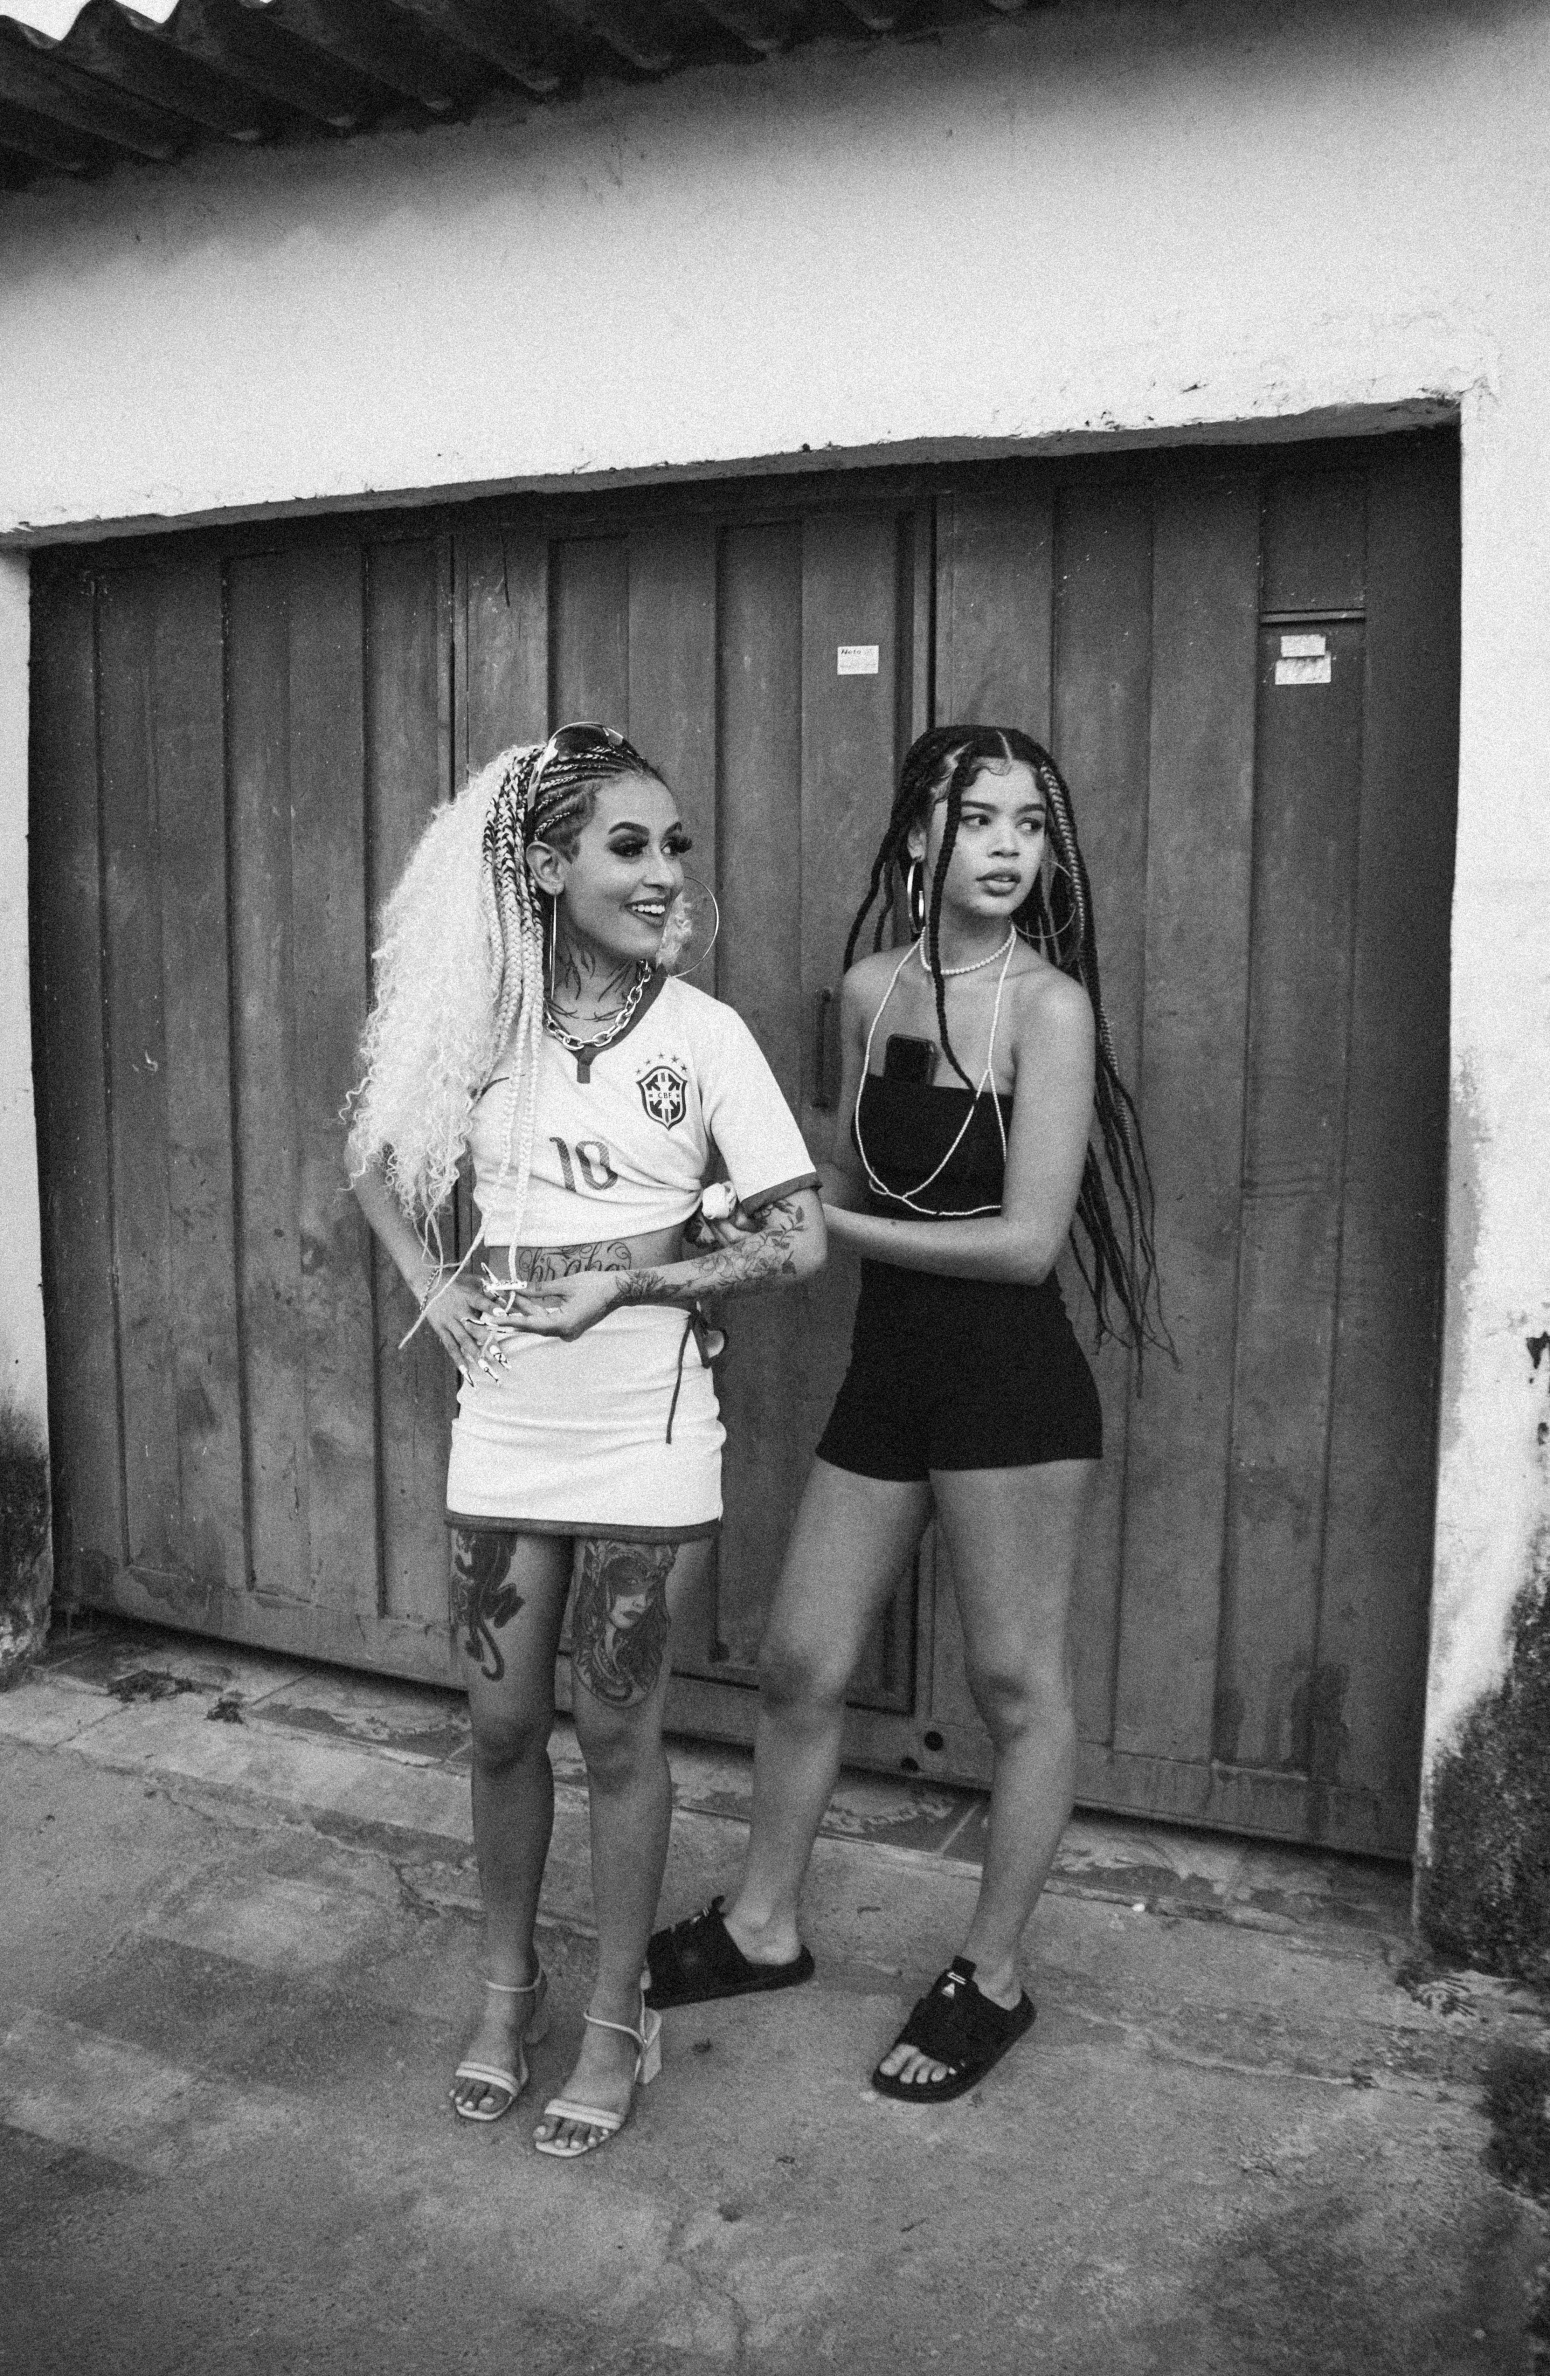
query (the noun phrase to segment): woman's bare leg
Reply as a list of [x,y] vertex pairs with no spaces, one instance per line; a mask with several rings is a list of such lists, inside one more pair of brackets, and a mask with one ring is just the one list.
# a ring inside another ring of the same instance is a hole
[[[1081,1533],[1096,1463],[1064,1462],[1015,1469],[934,1473],[932,1484],[952,1566],[964,1631],[969,1686],[994,1747],[989,1836],[977,1906],[961,1953],[974,1962],[976,1986],[1001,2006],[1015,2006],[1022,1990],[1015,1963],[1020,1940],[1058,1849],[1072,1806],[1076,1746],[1068,1619]],[[943,2066],[900,2046],[880,2065],[885,2074],[923,2081],[944,2075]]]
[[[666,1858],[671,1818],[671,1782],[661,1737],[669,1670],[668,1643],[672,1615],[705,1566],[708,1546],[585,1540],[577,1542],[572,1637],[573,1716],[589,1776],[593,1891],[599,1941],[598,1974],[588,2010],[598,2019],[636,2029],[641,2019],[641,1981]],[[588,2025],[575,2066],[561,2093],[585,2104],[622,2114],[629,2108],[637,2049],[628,2037]],[[535,2133],[543,2139],[593,2141],[600,2134],[583,2123],[544,2121]]]
[[[533,1933],[553,1817],[553,1784],[547,1746],[554,1716],[553,1677],[570,1570],[570,1539],[512,1534],[491,1529],[454,1533],[451,1621],[458,1675],[468,1692],[473,1741],[472,1787],[474,1835],[486,1921],[485,1975],[492,1981],[524,1988],[538,1973]],[[516,2057],[536,2005],[533,1996],[503,1994],[491,1989],[483,1993],[464,2060],[515,2071]],[[492,2112],[500,2098],[479,2080],[455,2081],[454,2100]]]
[[750,1961],[784,1963],[799,1953],[798,1898],[811,1850],[839,1773],[845,1694],[875,1618],[916,1548],[929,1511],[928,1487],[861,1477],[817,1459],[804,1492],[761,1644],[752,1823],[742,1878],[725,1917],[728,1931]]

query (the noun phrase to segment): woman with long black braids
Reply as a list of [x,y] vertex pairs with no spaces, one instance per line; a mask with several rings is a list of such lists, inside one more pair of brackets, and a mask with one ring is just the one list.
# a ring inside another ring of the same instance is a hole
[[[1091,898],[1067,788],[1044,748],[1014,729],[951,725],[923,735],[908,752],[895,807],[845,953],[841,1111],[850,1124],[822,1178],[829,1232],[863,1257],[852,1357],[803,1498],[762,1646],[752,1832],[737,1894],[651,1940],[654,2007],[798,1984],[814,1970],[798,1932],[798,1891],[838,1769],[845,1693],[870,1628],[936,1507],[960,1604],[970,1688],[995,1750],[988,1845],[976,1909],[961,1951],[918,2005],[872,2076],[878,2091],[912,2102],[944,2101],[970,2089],[1035,2019],[1016,1967],[1019,1944],[1072,1808],[1075,1731],[1067,1632],[1072,1580],[1102,1432],[1097,1390],[1065,1310],[1053,1265],[1071,1240],[1098,1322],[1136,1347],[1166,1340],[1156,1302],[1150,1185],[1134,1110],[1116,1070],[1101,997]],[[903,950],[882,943],[901,894],[910,924]],[[859,936],[875,910],[872,953],[850,965]]]

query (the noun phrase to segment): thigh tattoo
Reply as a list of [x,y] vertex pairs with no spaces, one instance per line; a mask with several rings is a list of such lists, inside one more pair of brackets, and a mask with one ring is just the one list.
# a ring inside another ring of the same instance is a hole
[[648,1697],[659,1679],[668,1639],[669,1617],[666,1588],[678,1549],[677,1543],[642,1543],[589,1538],[580,1544],[572,1634],[573,1666],[586,1687],[597,1699],[613,1707],[633,1706]]
[[479,1662],[481,1674],[491,1682],[502,1680],[506,1663],[496,1638],[496,1630],[510,1622],[525,1603],[508,1579],[516,1539],[510,1531],[457,1528],[453,1530],[453,1568],[450,1596],[450,1626],[455,1641],[461,1632],[465,1654]]

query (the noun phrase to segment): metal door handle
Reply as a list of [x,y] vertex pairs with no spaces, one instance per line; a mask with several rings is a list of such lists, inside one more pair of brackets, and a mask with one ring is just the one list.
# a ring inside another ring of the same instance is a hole
[[832,1111],[835,1104],[836,1092],[830,1084],[828,1056],[829,1018],[835,993],[826,987],[818,992],[815,998],[811,1104],[816,1111]]

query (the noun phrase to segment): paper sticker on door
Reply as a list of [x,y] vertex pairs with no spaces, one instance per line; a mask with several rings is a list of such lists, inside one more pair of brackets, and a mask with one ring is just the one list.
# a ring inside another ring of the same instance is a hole
[[837,675],[842,676],[876,676],[879,672],[879,646],[875,644],[842,644],[837,647]]
[[1275,667],[1275,683],[1279,686],[1288,685],[1326,684],[1332,682],[1332,658],[1328,652],[1326,635],[1315,632],[1284,633],[1280,638],[1280,654]]

